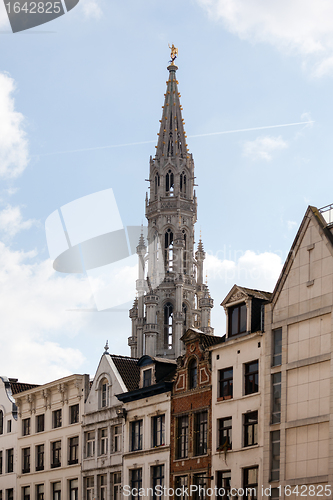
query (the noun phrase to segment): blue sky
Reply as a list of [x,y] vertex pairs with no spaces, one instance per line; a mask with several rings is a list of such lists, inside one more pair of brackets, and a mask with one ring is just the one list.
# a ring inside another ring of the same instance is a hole
[[[265,2],[261,0],[185,0],[181,2],[81,0],[71,12],[49,23],[26,32],[11,34],[4,6],[0,5],[0,297],[2,374],[30,382],[43,382],[74,372],[94,373],[107,338],[114,353],[128,354],[127,337],[131,334],[128,312],[86,312],[93,303],[91,288],[85,276],[60,274],[53,271],[45,236],[45,221],[52,212],[77,199],[109,188],[113,190],[124,226],[141,224],[144,219],[144,204],[150,155],[154,154],[157,135],[170,54],[167,43],[174,43],[179,49],[177,73],[189,147],[195,161],[198,203],[197,239],[201,228],[205,250],[209,286],[215,302],[212,323],[218,336],[225,333],[224,313],[219,305],[234,283],[272,291],[275,283],[308,204],[321,207],[333,202],[331,186],[333,153],[332,144],[333,7],[325,0]],[[134,298],[135,269],[129,266],[123,272],[121,286]]]

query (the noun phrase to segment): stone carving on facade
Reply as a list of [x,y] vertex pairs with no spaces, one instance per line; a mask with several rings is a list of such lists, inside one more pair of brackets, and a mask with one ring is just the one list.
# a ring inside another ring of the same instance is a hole
[[68,391],[67,384],[63,383],[59,383],[57,387],[58,391],[61,395],[61,402],[63,406],[66,403],[68,403]]
[[42,395],[44,399],[44,406],[45,410],[51,408],[51,393],[50,389],[44,389],[43,388]]

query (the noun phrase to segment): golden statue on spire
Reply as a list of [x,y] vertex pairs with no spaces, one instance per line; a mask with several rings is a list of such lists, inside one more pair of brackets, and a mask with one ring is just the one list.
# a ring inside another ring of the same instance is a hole
[[171,51],[171,58],[170,62],[173,66],[174,64],[174,62],[178,55],[178,48],[175,47],[173,43],[171,47],[169,43],[168,45]]

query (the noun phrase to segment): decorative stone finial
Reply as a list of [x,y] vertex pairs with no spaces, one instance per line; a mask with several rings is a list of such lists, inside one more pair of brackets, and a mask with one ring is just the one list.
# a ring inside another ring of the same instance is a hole
[[108,339],[106,342],[106,345],[104,347],[105,350],[103,354],[108,354],[109,347],[108,343]]

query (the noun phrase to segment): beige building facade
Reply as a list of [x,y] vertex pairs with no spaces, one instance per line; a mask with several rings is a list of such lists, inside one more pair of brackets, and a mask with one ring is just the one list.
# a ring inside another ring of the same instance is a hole
[[[211,347],[212,377],[212,487],[218,488],[216,498],[226,500],[230,494],[234,498],[262,499],[261,486],[263,481],[264,417],[263,396],[265,392],[263,310],[265,304],[271,298],[269,293],[237,286],[235,285],[222,303],[226,311],[227,323],[225,342]],[[254,491],[246,497],[246,489]]]
[[333,244],[332,227],[326,220],[331,211],[331,207],[320,210],[310,206],[305,215],[274,291],[271,303],[266,307],[265,385],[264,410],[266,416],[264,430],[264,485],[272,486],[272,499],[296,499],[302,494],[302,498],[333,498],[333,386],[332,382],[333,368],[332,352],[333,316]]
[[89,391],[89,375],[72,375],[23,392],[15,396],[18,413],[17,464],[17,499],[28,500],[59,500],[63,499],[78,500],[82,499],[81,476],[81,457],[82,451],[81,428],[84,403]]

